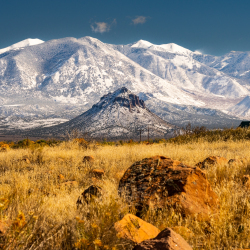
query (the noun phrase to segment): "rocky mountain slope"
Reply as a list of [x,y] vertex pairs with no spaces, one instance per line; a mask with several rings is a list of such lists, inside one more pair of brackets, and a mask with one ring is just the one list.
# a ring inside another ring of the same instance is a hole
[[147,106],[162,118],[180,125],[190,121],[195,125],[208,125],[212,127],[223,127],[238,123],[234,116],[239,114],[230,111],[232,107],[244,99],[249,93],[248,88],[240,80],[225,73],[218,69],[207,64],[201,59],[203,55],[193,52],[175,44],[155,45],[141,40],[136,43],[127,45],[112,45],[103,43],[97,39],[89,37],[84,37],[79,39],[67,38],[45,42],[39,41],[27,41],[4,50],[0,55],[0,130],[54,125],[71,119],[87,110],[98,101],[101,96],[125,86],[144,100]]
[[139,139],[141,134],[141,139],[146,139],[148,135],[148,128],[150,138],[168,138],[174,135],[175,131],[179,130],[177,127],[163,120],[148,109],[143,100],[126,88],[123,87],[111,93],[102,96],[99,102],[86,112],[67,122],[59,125],[37,130],[28,131],[27,133],[32,136],[59,136],[61,137],[66,136],[76,130],[85,137],[99,139],[103,138],[112,139]]

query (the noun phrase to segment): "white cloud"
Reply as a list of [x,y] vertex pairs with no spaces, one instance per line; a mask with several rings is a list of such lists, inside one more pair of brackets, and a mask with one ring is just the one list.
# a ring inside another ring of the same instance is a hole
[[93,32],[97,33],[101,33],[108,32],[110,31],[111,27],[117,23],[115,18],[110,24],[106,22],[95,22],[91,24],[91,28]]
[[147,21],[147,17],[143,16],[138,16],[134,19],[132,19],[133,24],[135,25],[139,24],[143,24]]

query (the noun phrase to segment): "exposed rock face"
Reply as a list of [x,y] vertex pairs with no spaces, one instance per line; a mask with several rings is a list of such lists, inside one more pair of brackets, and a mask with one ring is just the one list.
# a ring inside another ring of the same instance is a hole
[[185,216],[197,216],[197,219],[202,220],[209,220],[210,216],[217,211],[218,202],[218,198],[214,191],[211,188],[203,172],[199,168],[191,167],[180,162],[163,156],[155,156],[155,157],[143,159],[142,161],[135,162],[125,173],[121,179],[119,185],[119,194],[125,197],[128,202],[132,202],[139,209],[145,206],[152,206],[155,208],[162,208],[168,206],[174,207]]
[[126,214],[122,220],[115,223],[115,228],[117,232],[118,237],[119,237],[131,240],[136,243],[140,243],[145,240],[154,238],[155,237],[160,233],[160,230],[151,224],[144,221],[136,216],[131,214]]
[[202,169],[203,169],[210,166],[219,165],[225,165],[229,162],[228,161],[226,158],[217,156],[210,156],[208,157],[202,162],[197,163],[196,166]]
[[141,243],[133,248],[133,250],[192,250],[192,247],[178,234],[169,228],[165,228],[156,238],[150,240],[146,240]]

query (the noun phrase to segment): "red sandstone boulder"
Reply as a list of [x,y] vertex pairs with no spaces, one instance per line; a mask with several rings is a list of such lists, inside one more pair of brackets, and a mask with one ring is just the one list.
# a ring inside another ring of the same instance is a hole
[[211,188],[209,183],[206,178],[205,174],[197,167],[191,167],[180,162],[163,156],[157,156],[144,159],[135,163],[126,171],[119,184],[119,194],[129,202],[133,203],[138,208],[149,206],[156,208],[173,207],[183,214],[185,216],[195,216],[200,220],[209,220],[210,216],[216,213],[219,202],[218,198],[214,191]]
[[178,234],[169,228],[167,228],[160,232],[155,238],[150,240],[146,240],[134,247],[133,250],[192,250],[192,247]]
[[142,241],[156,237],[160,232],[160,230],[151,224],[144,221],[136,216],[131,214],[126,214],[123,219],[117,222],[116,222],[114,226],[117,233],[117,236],[121,238],[128,239],[136,243],[141,243]]
[[202,169],[203,169],[210,166],[219,165],[225,165],[229,162],[228,161],[226,158],[217,156],[210,156],[208,157],[203,161],[196,164],[196,166]]

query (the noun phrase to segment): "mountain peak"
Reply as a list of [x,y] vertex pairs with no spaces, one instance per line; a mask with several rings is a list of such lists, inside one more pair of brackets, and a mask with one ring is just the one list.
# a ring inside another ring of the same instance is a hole
[[192,53],[192,51],[185,48],[174,43],[168,43],[170,44],[166,44],[158,45],[158,46],[168,51],[169,52],[175,53],[188,54]]
[[140,40],[134,43],[133,44],[131,47],[136,48],[145,48],[146,49],[154,45],[154,44],[151,43],[147,41],[143,40]]
[[37,45],[45,42],[39,39],[33,39],[29,38],[14,44],[8,47],[1,49],[0,50],[0,54],[7,52],[11,50],[15,50],[30,46]]
[[39,130],[34,130],[34,133],[42,135],[50,134],[57,135],[64,135],[66,131],[70,132],[76,129],[81,133],[92,138],[96,138],[100,140],[102,138],[115,139],[139,139],[141,137],[145,139],[148,135],[148,129],[150,129],[150,138],[168,138],[172,136],[177,127],[165,121],[147,109],[143,101],[139,99],[140,98],[125,87],[122,87],[113,92],[103,96],[100,101],[87,111],[81,115],[65,123],[52,127]]
[[139,48],[155,50],[166,51],[171,53],[188,54],[193,53],[192,51],[185,48],[174,43],[163,44],[159,45],[153,44],[147,41],[143,40],[140,40],[135,43],[133,43],[131,47],[134,48]]
[[108,93],[108,94],[101,97],[100,102],[92,106],[100,109],[109,105],[113,105],[114,103],[117,105],[129,108],[130,112],[136,111],[135,110],[135,108],[141,108],[146,109],[145,104],[143,100],[140,100],[140,99],[137,95],[133,94],[130,90],[125,87],[123,87],[118,89],[112,93]]

